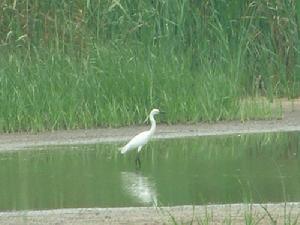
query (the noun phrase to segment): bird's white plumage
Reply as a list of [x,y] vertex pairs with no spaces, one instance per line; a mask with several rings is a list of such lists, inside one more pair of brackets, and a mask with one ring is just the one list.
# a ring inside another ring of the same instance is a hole
[[151,136],[149,131],[145,131],[141,133],[140,133],[131,139],[125,146],[121,148],[121,153],[123,154],[129,151],[139,147],[141,146],[142,147],[148,142]]
[[144,145],[148,142],[154,133],[156,128],[156,123],[154,118],[154,114],[155,115],[159,113],[159,111],[158,109],[154,109],[150,112],[149,117],[151,122],[151,126],[150,130],[142,132],[132,138],[124,147],[120,148],[122,154],[124,154],[127,152],[136,148],[138,148],[138,153]]

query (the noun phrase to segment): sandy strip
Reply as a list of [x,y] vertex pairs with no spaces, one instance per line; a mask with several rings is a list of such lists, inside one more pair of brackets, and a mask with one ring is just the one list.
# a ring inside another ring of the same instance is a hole
[[[194,224],[208,224],[212,224],[216,225],[223,224],[246,224],[245,218],[252,219],[253,223],[262,225],[269,224],[276,224],[271,221],[277,221],[277,224],[284,224],[289,220],[291,225],[295,222],[300,215],[300,203],[278,203],[276,204],[251,204],[253,205],[242,204],[197,206],[182,206],[155,208],[153,207],[119,208],[93,208],[71,209],[62,209],[52,210],[34,211],[4,212],[0,213],[0,224],[11,225],[48,225],[52,224],[59,225],[84,225],[109,224],[113,225],[128,224],[174,224],[174,220],[179,224],[191,224],[192,220]],[[300,224],[300,219],[295,224]]]
[[[214,135],[218,135],[252,133],[273,132],[300,131],[300,99],[291,101],[285,101],[281,102],[283,110],[283,118],[280,120],[271,120],[249,121],[244,122],[238,121],[232,121],[212,123],[185,124],[169,125],[158,125],[154,139],[165,138],[176,138]],[[82,130],[83,129],[48,132],[43,132],[35,134],[31,133],[22,133],[0,134],[0,151],[6,151],[19,150],[49,145],[87,144],[117,142],[125,142],[139,132],[150,128],[147,126],[130,126],[132,127],[114,128],[105,128]]]
[[[245,122],[235,121],[212,123],[201,123],[189,125],[158,125],[154,138],[174,138],[200,136],[233,134],[254,133],[270,132],[293,131],[300,131],[300,99],[292,103],[288,102],[283,104],[284,114],[282,120],[275,120],[249,121]],[[150,128],[147,126],[131,126],[133,127],[113,128],[104,128],[84,130],[73,130],[49,132],[44,132],[36,134],[28,133],[0,134],[0,151],[22,150],[28,148],[50,145],[81,144],[89,144],[111,142],[124,142],[132,137],[139,132]]]

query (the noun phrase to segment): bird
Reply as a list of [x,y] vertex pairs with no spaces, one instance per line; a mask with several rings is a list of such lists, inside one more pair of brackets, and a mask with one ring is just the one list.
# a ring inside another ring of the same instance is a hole
[[[139,154],[145,144],[147,144],[153,135],[156,129],[156,122],[154,118],[154,116],[160,113],[159,109],[152,109],[149,115],[150,120],[151,124],[151,128],[149,130],[145,131],[142,132],[133,137],[126,145],[120,148],[119,148],[122,154],[124,154],[128,152],[137,148],[137,155],[135,160],[136,166],[141,167],[141,163],[140,159]],[[146,121],[148,118],[147,116]]]

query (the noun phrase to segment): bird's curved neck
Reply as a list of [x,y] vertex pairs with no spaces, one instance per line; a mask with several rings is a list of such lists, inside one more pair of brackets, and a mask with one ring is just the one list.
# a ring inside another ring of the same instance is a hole
[[151,113],[150,116],[149,116],[151,124],[150,133],[153,134],[156,128],[156,122],[153,115]]

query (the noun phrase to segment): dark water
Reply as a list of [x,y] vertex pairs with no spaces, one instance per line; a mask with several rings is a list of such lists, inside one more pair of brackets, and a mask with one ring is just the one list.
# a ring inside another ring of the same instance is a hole
[[155,204],[160,206],[190,204],[254,202],[300,201],[300,133],[282,133],[280,134],[269,134],[216,137],[207,137],[153,141],[143,149],[141,156],[142,168],[137,170],[134,163],[135,151],[123,156],[119,153],[115,144],[79,146],[50,147],[46,150],[9,153],[0,153],[0,210],[48,209],[53,208],[148,206]]

